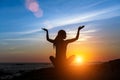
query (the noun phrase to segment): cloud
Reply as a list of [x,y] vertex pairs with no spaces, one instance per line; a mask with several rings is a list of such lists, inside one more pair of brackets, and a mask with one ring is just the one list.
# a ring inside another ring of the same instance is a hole
[[2,39],[5,41],[26,41],[24,40],[29,41],[27,40],[35,41],[39,41],[43,39],[37,38],[10,38],[8,39]]
[[[79,33],[81,34],[79,39],[76,41],[87,41],[89,39],[95,37],[89,34],[93,34],[99,31],[99,30],[94,28],[94,29],[87,30],[83,30],[83,31]],[[67,37],[71,38],[74,38],[76,36],[77,32],[73,30],[70,30],[67,32],[69,36]]]
[[49,21],[47,20],[43,22],[43,26],[45,26],[45,28],[50,29],[54,27],[55,25]]
[[33,30],[29,30],[18,32],[8,32],[0,33],[1,37],[3,35],[12,35],[10,36],[15,35],[24,35],[36,33],[41,31],[43,29],[40,28],[38,28]]
[[39,2],[38,4],[37,0],[26,0],[26,8],[30,11],[37,17],[42,17],[43,16],[43,12],[41,8],[40,7]]
[[[109,15],[110,13],[115,13],[113,12],[120,9],[120,7],[116,6],[115,6],[113,7],[112,7],[100,10],[93,11],[85,14],[78,15],[72,18],[73,19],[66,20],[65,19],[64,24],[76,23],[85,22],[97,20],[99,20],[111,18],[117,16],[118,16],[118,14],[113,15]],[[105,16],[104,17],[104,15],[105,15]],[[63,23],[62,22],[62,24],[63,24]],[[109,14],[108,14],[108,13],[109,13]],[[120,15],[119,15],[119,16],[120,16]]]
[[[43,21],[41,25],[44,25],[42,26],[48,29],[51,29],[56,27],[60,27],[66,25],[80,23],[92,21],[99,20],[107,19],[112,18],[118,16],[120,16],[120,14],[116,11],[120,10],[120,6],[118,5],[114,6],[112,6],[104,9],[92,11],[88,13],[76,15],[74,16],[68,17],[57,19],[49,20],[45,20],[44,23]],[[5,34],[9,34],[9,35],[12,34],[13,35],[14,34],[19,35],[17,34],[23,35],[27,34],[31,34],[41,31],[41,28],[37,28],[37,29],[25,31],[19,32],[11,32],[9,33],[9,32]],[[37,3],[36,0],[25,0],[28,2],[26,3],[27,5],[33,2]],[[36,13],[38,11],[38,7],[37,9],[35,8],[30,8],[30,10]],[[95,31],[93,30],[92,30],[93,32]]]
[[11,48],[8,49],[12,51],[16,49],[15,47],[11,47]]
[[94,37],[92,36],[80,36],[82,37],[77,40],[80,41],[87,41],[88,39]]
[[86,34],[89,33],[97,32],[99,30],[95,29],[90,29],[92,30],[87,30],[80,33]]
[[[21,34],[25,35],[26,34],[30,34],[38,32],[42,30],[41,28],[38,29],[30,30],[22,32],[16,32],[16,34]],[[15,32],[14,31],[14,33],[15,33]]]
[[96,6],[101,4],[105,2],[106,1],[108,0],[98,0],[100,1],[96,1],[91,3],[91,2],[90,0],[90,4],[86,6],[82,6],[81,9],[83,10],[84,9],[88,9],[92,7],[96,7]]
[[0,45],[1,45],[5,46],[9,44],[6,42],[4,42],[0,41],[1,42]]
[[[93,33],[99,31],[96,29],[92,29],[90,30],[83,31],[80,33],[84,34]],[[72,34],[76,34],[76,32],[72,30],[71,32],[71,30],[67,33],[71,35]]]
[[120,6],[119,5],[115,5],[117,6],[114,6],[103,9],[93,11],[82,14],[75,15],[70,17],[68,16],[69,17],[66,16],[65,18],[61,18],[52,20],[47,20],[47,23],[46,21],[42,23],[45,23],[47,25],[51,25],[47,27],[46,25],[46,28],[54,28],[60,26],[62,26],[71,24],[80,23],[92,21],[99,20],[107,19],[112,18],[118,16],[120,16],[120,14],[116,11],[120,10]]

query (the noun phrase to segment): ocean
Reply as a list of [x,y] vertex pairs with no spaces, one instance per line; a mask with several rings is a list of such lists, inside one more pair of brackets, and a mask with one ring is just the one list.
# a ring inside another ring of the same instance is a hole
[[52,67],[52,64],[48,63],[0,63],[0,80],[8,80],[13,78],[14,77],[20,76],[22,74],[26,72],[32,71],[33,70],[37,70],[43,68]]
[[[42,68],[52,67],[54,66],[50,63],[0,63],[0,80],[9,80],[13,78],[13,77],[17,77],[21,75],[26,72],[28,72],[34,70],[38,70]],[[88,65],[93,64],[101,64],[99,63],[88,63]]]

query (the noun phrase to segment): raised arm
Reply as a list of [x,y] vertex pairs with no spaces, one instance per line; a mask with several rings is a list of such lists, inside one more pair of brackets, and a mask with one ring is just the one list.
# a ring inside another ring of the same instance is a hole
[[77,40],[78,40],[79,36],[79,33],[82,28],[84,28],[84,26],[80,26],[78,29],[77,34],[75,38],[66,40],[67,43],[73,42]]
[[50,39],[49,37],[48,30],[46,28],[42,28],[42,30],[46,31],[46,38],[49,42],[54,43],[54,40]]

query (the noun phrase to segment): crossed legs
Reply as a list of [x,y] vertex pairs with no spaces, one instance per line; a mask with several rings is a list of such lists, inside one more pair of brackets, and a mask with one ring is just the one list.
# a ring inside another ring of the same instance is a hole
[[61,67],[59,66],[65,66],[71,64],[75,57],[73,54],[72,56],[71,56],[67,59],[62,60],[64,59],[59,60],[58,61],[55,57],[51,56],[49,58],[52,63],[55,67],[57,66]]

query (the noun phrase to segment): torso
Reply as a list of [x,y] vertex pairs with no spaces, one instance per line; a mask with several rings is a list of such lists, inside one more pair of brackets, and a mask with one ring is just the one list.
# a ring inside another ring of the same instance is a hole
[[55,42],[57,43],[56,46],[56,59],[66,59],[66,54],[67,46],[68,42],[67,44],[66,41],[62,40],[60,41]]

